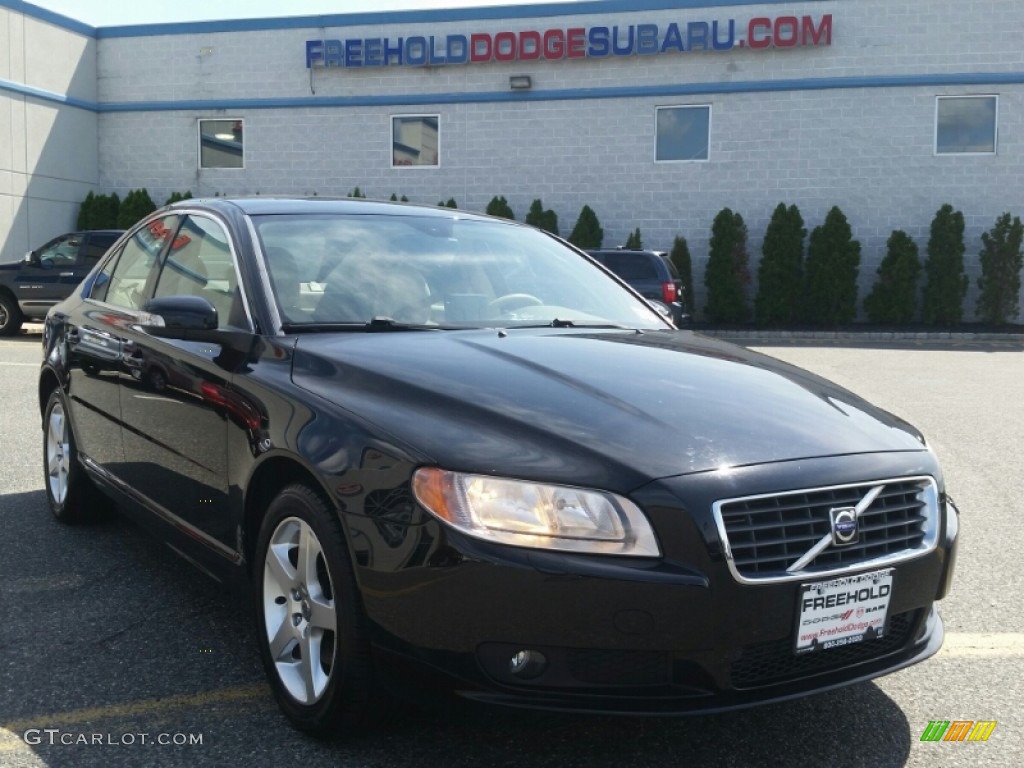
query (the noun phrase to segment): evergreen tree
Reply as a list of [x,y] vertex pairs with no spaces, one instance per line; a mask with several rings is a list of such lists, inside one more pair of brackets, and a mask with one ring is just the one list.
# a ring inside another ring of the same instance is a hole
[[854,239],[850,224],[839,207],[834,206],[825,217],[824,223],[814,228],[807,250],[807,262],[804,273],[805,320],[812,325],[827,326],[844,326],[853,322],[857,315],[857,273],[860,268],[860,243]]
[[526,218],[525,223],[538,228],[543,229],[557,236],[559,234],[558,227],[557,215],[552,209],[544,210],[541,199],[535,199],[532,203]]
[[596,214],[588,205],[584,205],[574,228],[568,239],[573,244],[582,249],[597,249],[602,247],[604,234]]
[[361,192],[360,188],[358,185],[349,193],[348,193],[347,197],[352,198],[356,198],[365,199],[365,194]]
[[185,200],[192,199],[192,194],[190,190],[184,193],[174,192],[169,196],[164,205],[168,205]]
[[672,249],[670,253],[670,258],[677,270],[683,283],[681,301],[687,313],[692,317],[694,313],[694,297],[691,255],[685,237],[677,236],[674,240]]
[[120,206],[117,216],[117,227],[123,229],[128,229],[145,216],[156,210],[156,206],[145,189],[131,190]]
[[996,325],[1002,325],[1018,315],[1022,264],[1022,240],[1024,236],[1024,227],[1018,217],[1011,217],[1008,212],[999,217],[991,230],[982,234],[983,248],[980,255],[982,274],[978,282],[981,292],[977,305],[977,313],[984,321]]
[[776,208],[766,230],[758,272],[758,290],[755,301],[756,320],[762,324],[785,324],[794,322],[798,318],[802,291],[803,253],[806,230],[803,219],[796,205],[786,206],[781,202]]
[[857,282],[861,250],[860,243],[852,238],[852,230],[845,216],[838,207],[833,207],[827,215],[824,224],[815,228],[811,234],[805,268],[805,318],[808,323],[819,325],[844,325],[854,321],[857,311]]
[[941,325],[948,326],[958,324],[962,318],[962,305],[968,282],[964,269],[963,256],[965,251],[964,238],[965,224],[963,214],[945,203],[936,214],[932,222],[925,266],[926,281],[923,296],[922,314],[924,322],[930,325]]
[[708,259],[705,271],[704,281],[708,291],[708,303],[705,309],[707,320],[718,323],[737,323],[747,321],[749,313],[746,294],[750,279],[747,246],[747,230],[742,216],[725,207],[714,219]]
[[629,250],[642,250],[643,248],[640,228],[638,226],[627,238],[625,248]]
[[79,230],[88,230],[96,228],[92,224],[94,218],[95,202],[95,195],[91,190],[81,204],[76,221],[76,228]]
[[505,197],[500,197],[496,196],[491,199],[486,208],[485,213],[492,216],[500,217],[511,220],[515,220],[514,214]]
[[449,198],[445,205],[447,208],[454,209],[458,209],[458,204],[454,198]]
[[905,232],[896,229],[887,241],[887,253],[877,270],[878,278],[871,292],[865,299],[864,306],[869,320],[874,323],[906,324],[914,319],[916,311],[917,282],[921,269],[918,247]]

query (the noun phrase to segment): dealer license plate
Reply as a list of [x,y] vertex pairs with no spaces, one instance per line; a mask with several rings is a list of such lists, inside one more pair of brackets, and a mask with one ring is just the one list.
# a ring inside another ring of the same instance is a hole
[[860,575],[801,585],[795,651],[801,653],[841,647],[884,637],[886,618],[893,585],[893,568]]

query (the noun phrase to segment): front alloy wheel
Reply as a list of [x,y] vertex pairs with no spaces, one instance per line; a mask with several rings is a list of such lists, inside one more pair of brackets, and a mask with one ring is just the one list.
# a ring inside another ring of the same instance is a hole
[[265,629],[270,654],[281,682],[290,696],[302,705],[311,705],[320,699],[328,685],[335,662],[337,618],[334,601],[334,588],[321,543],[312,528],[300,518],[290,517],[279,523],[272,536],[265,555],[262,598]]
[[270,504],[260,527],[252,573],[258,642],[267,676],[279,706],[297,729],[317,734],[337,736],[358,734],[380,723],[388,712],[389,699],[375,679],[362,600],[354,577],[352,563],[337,511],[327,503],[324,496],[302,483],[285,487]]

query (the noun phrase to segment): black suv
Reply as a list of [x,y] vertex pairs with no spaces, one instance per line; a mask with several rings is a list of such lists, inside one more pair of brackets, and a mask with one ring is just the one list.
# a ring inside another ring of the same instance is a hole
[[122,234],[123,230],[97,230],[69,233],[55,238],[40,248],[29,252],[21,262],[0,264],[0,336],[11,335],[17,332],[25,320],[42,320],[50,307],[66,298],[91,270],[100,258]]
[[649,250],[628,250],[624,248],[609,250],[587,250],[588,254],[610,270],[645,298],[663,303],[668,307],[672,321],[679,327],[690,322],[690,317],[681,303],[683,292],[683,283],[677,270],[666,252]]

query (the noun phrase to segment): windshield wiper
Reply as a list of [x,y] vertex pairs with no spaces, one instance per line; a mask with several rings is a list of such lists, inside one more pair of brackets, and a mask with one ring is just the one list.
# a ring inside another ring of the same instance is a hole
[[407,331],[436,331],[446,329],[441,326],[405,323],[397,321],[392,318],[378,316],[367,322],[316,322],[282,323],[282,331],[293,333],[316,332],[384,332]]
[[576,328],[599,329],[624,329],[627,327],[621,325],[609,323],[597,323],[577,322],[572,320],[555,318],[551,322],[536,324],[514,325],[506,326],[513,329],[526,328]]

